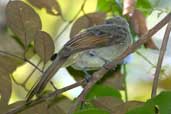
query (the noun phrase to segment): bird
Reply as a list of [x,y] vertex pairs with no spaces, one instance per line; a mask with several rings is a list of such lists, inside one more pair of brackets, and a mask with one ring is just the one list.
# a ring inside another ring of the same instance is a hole
[[[106,61],[115,59],[117,57],[123,53],[128,47],[131,43],[131,39],[128,22],[122,17],[118,16],[114,16],[114,17],[104,20],[106,21],[102,24],[93,26],[86,29],[82,31],[69,40],[58,53],[57,56],[53,62],[45,71],[37,82],[33,86],[29,92],[28,92],[26,101],[30,101],[33,97],[35,95],[39,95],[43,91],[47,84],[58,70],[62,67],[65,66],[73,65],[76,69],[80,69],[85,68],[90,69],[94,68],[101,67],[103,63],[100,60],[99,63],[101,63],[94,66],[92,65],[94,64],[85,64],[87,61],[87,63],[91,63],[91,61],[95,61],[95,59],[93,59],[93,56],[97,59]],[[89,59],[86,58],[86,56],[89,56]],[[107,55],[104,57],[105,53]]]

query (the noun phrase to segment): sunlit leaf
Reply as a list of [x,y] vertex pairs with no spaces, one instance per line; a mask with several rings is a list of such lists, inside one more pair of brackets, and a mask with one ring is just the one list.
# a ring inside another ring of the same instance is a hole
[[50,61],[50,59],[54,52],[55,47],[53,41],[51,37],[48,33],[42,31],[38,31],[35,36],[35,43],[34,41],[35,45],[35,49],[37,53],[42,59],[44,62],[45,64],[49,59]]
[[120,5],[119,7],[115,0],[98,0],[97,5],[97,11],[109,13],[107,12],[110,12],[115,15],[118,14],[116,15],[121,14],[121,10]]
[[138,8],[141,12],[142,10],[143,14],[147,15],[151,13],[153,9],[153,8],[150,3],[149,0],[137,0],[136,4],[136,8]]
[[82,30],[94,25],[102,24],[104,21],[106,16],[105,13],[97,12],[93,13],[90,13],[83,16],[76,20],[76,21],[73,25],[71,29],[70,36],[71,38],[75,35]]
[[121,94],[119,93],[120,92],[108,86],[100,85],[95,85],[87,95],[86,98],[91,99],[93,99],[100,96],[110,96],[118,98],[121,98]]
[[10,1],[7,6],[6,8],[6,12],[7,22],[12,31],[17,35],[25,47],[27,47],[30,42],[32,41],[37,30],[40,30],[42,26],[41,23],[40,18],[36,12],[29,6],[23,2],[21,1]]
[[126,114],[155,114],[156,110],[159,112],[156,114],[169,114],[171,111],[171,106],[170,108],[171,104],[170,100],[171,98],[171,92],[169,91],[167,92],[163,92],[161,93],[157,96],[147,101],[144,105],[144,106],[131,110]]
[[61,13],[61,9],[59,3],[58,4],[57,0],[28,0],[30,3],[40,9],[43,8],[44,8],[48,11],[47,12],[53,15],[61,15],[62,11]]

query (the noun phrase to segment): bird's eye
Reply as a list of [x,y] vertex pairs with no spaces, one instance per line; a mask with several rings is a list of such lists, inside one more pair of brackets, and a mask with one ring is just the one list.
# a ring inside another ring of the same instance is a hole
[[56,58],[58,54],[56,53],[52,55],[50,59],[52,61],[54,61]]
[[94,51],[89,51],[89,56],[94,57],[96,55]]
[[101,35],[106,34],[104,31],[97,31],[96,35]]

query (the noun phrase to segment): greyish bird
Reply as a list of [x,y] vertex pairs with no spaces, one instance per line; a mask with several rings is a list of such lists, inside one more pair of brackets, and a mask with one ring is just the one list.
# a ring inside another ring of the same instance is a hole
[[50,66],[46,69],[45,73],[43,73],[38,82],[34,85],[30,91],[27,96],[27,101],[28,101],[35,95],[36,95],[40,94],[50,80],[59,69],[64,66],[65,67],[71,65],[75,68],[81,70],[85,68],[86,70],[96,69],[103,66],[104,65],[106,61],[111,61],[113,60],[122,54],[128,47],[131,43],[131,36],[129,30],[129,25],[125,19],[121,17],[117,16],[110,19],[107,19],[104,24],[94,26],[89,28],[78,34],[73,38],[68,41],[58,53],[56,58]]

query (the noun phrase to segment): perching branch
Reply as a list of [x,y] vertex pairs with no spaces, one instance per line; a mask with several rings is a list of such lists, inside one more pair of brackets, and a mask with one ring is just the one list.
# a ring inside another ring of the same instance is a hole
[[86,82],[86,80],[82,79],[84,80],[78,81],[78,82],[63,88],[57,90],[49,94],[36,99],[32,101],[27,102],[21,105],[19,105],[19,106],[9,110],[8,112],[4,113],[5,114],[17,114],[25,110],[30,108],[43,102],[46,102],[48,98],[49,99],[54,98],[54,97],[59,95],[62,94],[62,93],[77,87],[85,84]]

